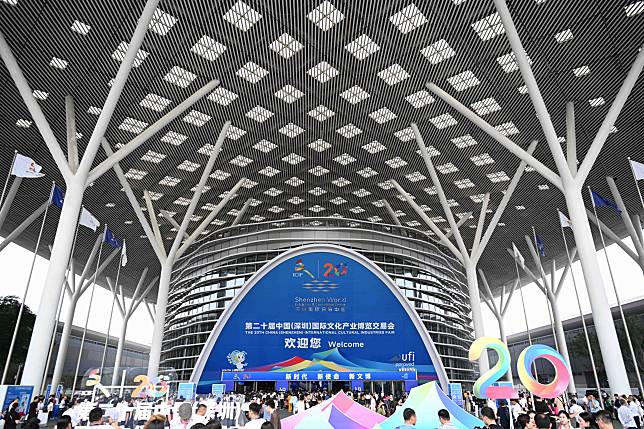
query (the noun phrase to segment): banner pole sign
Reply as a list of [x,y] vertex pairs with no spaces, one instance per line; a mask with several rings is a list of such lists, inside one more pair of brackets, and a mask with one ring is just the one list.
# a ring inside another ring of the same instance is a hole
[[439,381],[447,390],[447,378],[436,349],[418,315],[388,275],[370,260],[354,251],[333,245],[309,245],[286,252],[266,264],[253,276],[225,310],[210,336],[195,366],[191,381],[197,383],[198,393],[210,392],[210,385],[225,382],[268,382],[272,381],[345,382],[346,388],[356,381],[398,381],[401,387],[407,382]]

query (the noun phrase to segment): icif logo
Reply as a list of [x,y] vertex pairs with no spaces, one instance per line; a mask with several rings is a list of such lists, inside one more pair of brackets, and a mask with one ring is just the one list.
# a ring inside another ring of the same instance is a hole
[[293,277],[298,278],[303,276],[303,274],[307,274],[310,278],[315,279],[315,276],[308,270],[306,268],[301,258],[300,258],[295,261],[293,276]]

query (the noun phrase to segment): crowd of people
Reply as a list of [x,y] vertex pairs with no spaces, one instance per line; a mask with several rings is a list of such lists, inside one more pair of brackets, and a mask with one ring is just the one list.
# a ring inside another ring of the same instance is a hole
[[[25,414],[20,413],[18,400],[13,401],[4,412],[4,429],[38,429],[42,418],[55,421],[57,429],[70,429],[87,424],[95,429],[111,429],[132,428],[142,425],[147,429],[220,429],[224,427],[233,427],[255,429],[281,429],[281,417],[302,412],[330,398],[332,394],[324,390],[313,392],[256,392],[245,394],[226,393],[220,396],[197,397],[194,403],[171,397],[164,401],[170,411],[166,414],[154,413],[143,422],[135,413],[129,413],[121,421],[105,415],[105,406],[135,408],[144,400],[120,398],[116,396],[98,398],[98,406],[90,410],[83,420],[79,411],[84,398],[62,396],[59,400],[36,395]],[[572,395],[567,404],[563,398],[544,399],[524,394],[508,403],[502,399],[494,406],[478,400],[466,392],[464,396],[464,408],[472,414],[478,414],[487,429],[566,429],[581,428],[604,429],[644,429],[644,411],[640,398],[634,395],[608,396],[599,400],[592,392],[581,398]],[[386,417],[390,416],[405,405],[406,393],[396,395],[347,391],[347,395],[363,406]],[[416,412],[410,408],[404,408],[403,415],[405,422],[399,429],[413,428],[416,423]],[[442,425],[437,429],[454,429],[449,412],[442,408],[437,415]],[[225,411],[232,409],[237,412],[232,413]]]
[[594,394],[590,393],[580,399],[573,394],[566,405],[563,398],[547,399],[522,395],[517,399],[512,399],[509,408],[506,401],[501,401],[496,411],[491,407],[486,406],[481,408],[479,415],[489,429],[511,429],[511,419],[515,429],[570,429],[574,428],[611,429],[642,429],[644,424],[644,411],[640,398],[633,395],[620,395],[608,396],[602,401],[598,400]]

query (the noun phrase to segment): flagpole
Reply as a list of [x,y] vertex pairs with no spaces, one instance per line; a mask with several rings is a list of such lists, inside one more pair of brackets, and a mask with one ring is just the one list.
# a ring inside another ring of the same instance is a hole
[[603,234],[599,225],[599,219],[598,217],[595,203],[590,186],[588,187],[595,217],[598,221],[598,229],[603,248],[603,250],[608,267],[608,269],[620,314],[624,327],[625,332],[633,363],[635,373],[636,373],[639,385],[640,394],[644,393],[644,389],[638,367],[636,356],[633,347],[630,334],[617,289],[611,265],[609,259]]
[[630,157],[627,157],[629,164],[633,177],[642,207],[644,210],[644,201],[639,185]]
[[[529,343],[529,345],[532,345],[532,341],[528,323],[528,320],[526,311],[524,298],[522,289],[522,285],[518,265],[516,258],[512,258],[514,259],[517,278],[521,299],[525,322],[527,335]],[[535,378],[538,378],[536,366],[536,363],[533,362],[533,369],[535,374]],[[532,403],[533,408],[535,404],[534,395],[530,392]]]
[[74,395],[76,386],[77,379],[85,341],[88,323],[91,312],[97,277],[101,259],[103,243],[106,233],[107,225],[105,225],[103,235],[103,239],[99,248],[96,267],[92,284],[92,289],[90,295],[90,301],[88,307],[85,324],[83,330],[79,352],[74,376],[73,381],[72,392],[72,396]]
[[595,381],[597,387],[599,400],[602,408],[604,408],[603,399],[601,393],[601,386],[599,380],[590,342],[588,331],[580,301],[579,294],[575,277],[571,258],[563,225],[561,223],[561,216],[560,218],[560,227],[568,261],[574,289],[579,310],[587,347]]
[[116,297],[116,288],[118,285],[119,280],[120,272],[122,265],[120,262],[117,270],[115,286],[113,293],[113,297],[111,307],[110,314],[104,347],[101,361],[101,365],[99,375],[102,379],[103,373],[109,337],[113,315],[113,311],[115,303]]
[[28,293],[31,280],[37,256],[38,249],[41,241],[47,216],[48,210],[50,206],[55,182],[53,182],[48,199],[49,203],[45,208],[43,218],[36,243],[32,260],[20,307],[17,317],[12,338],[9,349],[0,384],[4,384],[10,365],[12,356],[19,330],[21,320],[25,305],[26,298]]
[[0,197],[0,207],[1,207],[4,200],[5,195],[9,180],[10,179],[13,168],[18,151],[14,149],[14,153],[10,168],[5,181],[1,196]]
[[544,295],[546,300],[546,307],[548,311],[550,323],[552,331],[553,339],[556,349],[559,353],[560,349],[555,331],[553,318],[552,313],[550,306],[550,302],[548,296],[548,292],[540,257],[541,257],[540,249],[538,244],[536,232],[534,226],[532,226],[533,240],[536,251],[539,266],[538,267],[542,283]]

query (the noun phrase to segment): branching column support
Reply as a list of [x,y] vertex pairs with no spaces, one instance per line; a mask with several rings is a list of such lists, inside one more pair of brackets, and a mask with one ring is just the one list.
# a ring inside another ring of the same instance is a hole
[[157,282],[158,276],[148,283],[147,287],[143,291],[142,288],[149,268],[145,268],[142,273],[132,297],[129,306],[126,303],[122,285],[115,285],[110,278],[106,278],[110,289],[116,298],[115,302],[118,310],[122,317],[122,325],[117,347],[111,385],[117,385],[119,381],[120,368],[129,320],[139,306],[145,299],[150,291]]
[[[644,65],[644,49],[640,49],[635,60],[594,138],[578,171],[571,170],[570,165],[575,164],[576,152],[568,143],[567,153],[571,159],[567,159],[559,143],[557,134],[533,73],[528,58],[513,21],[505,0],[494,0],[495,5],[536,113],[558,172],[553,171],[461,103],[452,97],[434,83],[428,83],[427,88],[496,140],[509,151],[527,163],[546,179],[563,192],[574,234],[590,300],[599,343],[604,361],[612,363],[606,366],[609,383],[612,392],[622,394],[630,391],[629,383],[610,310],[606,305],[607,297],[602,278],[582,195],[583,185],[632,89]],[[570,102],[567,114],[568,123],[567,132],[574,142],[574,112]]]
[[[504,318],[515,290],[519,283],[518,279],[515,280],[506,298],[505,293],[505,285],[503,286],[500,298],[500,303],[497,304],[495,300],[490,287],[482,269],[478,269],[478,271],[484,286],[483,300],[489,308],[497,320],[501,341],[507,345],[507,338],[504,325]],[[506,380],[512,382],[512,373],[510,369],[506,374]]]
[[97,238],[78,281],[78,283],[75,278],[75,262],[72,258],[70,265],[70,272],[71,284],[65,280],[65,290],[69,298],[68,308],[59,344],[52,380],[52,386],[57,386],[61,379],[64,368],[70,335],[77,303],[80,298],[93,283],[93,279],[99,276],[116,256],[120,253],[120,249],[114,249],[107,258],[103,259],[95,274],[90,275],[91,268],[95,266],[94,262],[96,258],[99,248],[102,244],[104,234],[100,233]]
[[402,226],[402,225],[395,212],[387,200],[383,199],[382,201],[385,208],[388,214],[395,225]]
[[617,205],[621,211],[620,215],[625,226],[631,238],[638,257],[638,263],[641,269],[644,271],[644,244],[642,241],[642,232],[639,223],[639,218],[635,218],[635,222],[631,217],[625,205],[614,180],[611,176],[606,178],[612,194]]
[[[172,271],[174,264],[207,227],[244,184],[247,179],[242,177],[237,183],[203,220],[192,233],[188,234],[187,229],[202,194],[208,178],[214,166],[231,124],[228,120],[224,125],[220,133],[200,178],[199,183],[195,186],[193,196],[188,206],[181,223],[176,223],[171,217],[164,213],[164,218],[178,226],[176,234],[171,243],[171,248],[167,251],[156,228],[150,225],[143,212],[118,162],[114,164],[113,168],[140,223],[147,237],[161,264],[161,270],[156,305],[157,305],[148,366],[148,376],[152,378],[158,375],[168,296]],[[156,213],[148,196],[145,203],[150,207],[149,213],[152,224],[156,224]],[[108,157],[112,156],[112,151],[108,142],[103,138],[103,147]]]
[[[563,288],[564,282],[570,269],[570,264],[566,263],[566,266],[557,284],[555,284],[556,278],[556,262],[553,258],[551,264],[550,281],[543,268],[532,238],[526,235],[525,239],[532,258],[537,268],[541,274],[542,282],[535,282],[539,287],[540,291],[544,293],[551,307],[554,329],[555,339],[558,350],[571,368],[571,362],[568,350],[563,326],[558,304],[558,299]],[[568,393],[576,393],[576,388],[574,382],[574,376],[570,374],[571,378],[568,387]],[[577,248],[572,248],[570,260],[574,260],[577,252]],[[535,281],[534,275],[530,272],[529,276]],[[527,269],[524,263],[524,270]]]
[[[476,338],[484,336],[480,294],[476,269],[482,253],[490,239],[519,181],[525,170],[526,162],[522,160],[483,235],[486,213],[490,195],[486,194],[483,200],[471,253],[467,249],[459,230],[459,226],[452,212],[425,144],[416,124],[412,123],[411,127],[414,133],[416,140],[432,181],[435,187],[442,207],[457,245],[456,247],[449,239],[429,218],[425,213],[411,197],[395,180],[390,180],[397,189],[436,235],[440,242],[444,243],[448,248],[463,265],[466,271],[471,310],[475,334]],[[484,372],[489,369],[489,362],[486,354],[482,354],[479,363],[479,371]],[[532,142],[527,153],[532,153],[536,147],[536,142]]]
[[66,99],[67,141],[69,158],[66,158],[62,149],[39,105],[2,32],[0,32],[0,55],[51,155],[66,183],[65,201],[60,216],[44,287],[42,289],[40,310],[34,326],[22,380],[23,384],[35,386],[35,391],[40,391],[48,347],[46,339],[54,335],[57,306],[49,304],[59,301],[61,290],[59,286],[63,283],[70,258],[75,229],[78,219],[86,187],[112,168],[114,164],[128,155],[169,123],[187,110],[192,105],[219,85],[219,81],[213,80],[200,89],[138,135],[114,154],[92,169],[95,157],[125,85],[158,4],[159,0],[147,0],[120,66],[100,113],[81,159],[77,160],[78,149],[76,145],[73,101]]

